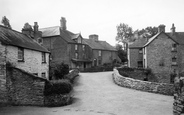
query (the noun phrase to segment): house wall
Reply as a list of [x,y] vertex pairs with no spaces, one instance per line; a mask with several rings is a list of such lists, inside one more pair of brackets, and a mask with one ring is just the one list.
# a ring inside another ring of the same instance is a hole
[[52,66],[54,64],[61,64],[59,63],[63,62],[70,65],[69,56],[69,51],[67,42],[60,37],[58,36],[53,37],[43,38],[43,46],[47,48],[51,53],[51,60],[52,58],[51,62]]
[[49,53],[46,53],[46,63],[42,63],[42,52],[32,50],[28,49],[24,49],[24,62],[18,62],[18,47],[13,46],[1,45],[0,46],[0,52],[1,52],[4,57],[5,55],[6,61],[12,62],[11,63],[16,67],[22,69],[31,73],[38,73],[38,76],[41,77],[41,75],[44,71],[46,73],[46,77],[48,80],[49,74]]
[[179,46],[178,44],[177,50],[176,54],[177,52],[177,56],[178,60],[176,61],[178,61],[178,65],[179,73],[184,73],[184,45],[180,44]]
[[129,67],[136,68],[134,67],[138,67],[138,63],[136,63],[140,60],[141,62],[142,58],[141,60],[139,54],[139,49],[137,48],[133,48],[135,49],[129,49],[129,57],[128,64],[129,62]]
[[174,41],[169,38],[164,34],[162,33],[146,47],[147,49],[146,55],[147,59],[147,62],[148,68],[151,68],[152,72],[156,74],[158,76],[158,80],[161,82],[171,83],[170,82],[170,75],[173,70],[172,69],[172,54],[171,50],[172,48],[172,44],[175,43]]

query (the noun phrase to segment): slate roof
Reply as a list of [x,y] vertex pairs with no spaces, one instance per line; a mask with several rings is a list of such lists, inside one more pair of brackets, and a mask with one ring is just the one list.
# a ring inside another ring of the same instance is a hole
[[[141,38],[137,39],[134,43],[129,45],[130,50],[132,48],[139,48],[144,47],[150,44],[153,40],[157,38],[157,36],[158,36],[162,33],[163,33],[162,31],[161,33],[157,33],[156,35],[152,37],[147,41],[146,38]],[[175,34],[170,33],[172,32],[168,32],[164,34],[166,35],[176,42],[180,44],[183,44],[184,46],[184,32],[175,32]]]
[[129,48],[133,48],[131,49],[136,48],[141,48],[147,43],[147,39],[142,37],[138,39],[135,40],[137,41],[133,42],[135,43],[129,44]]
[[115,48],[105,41],[95,41],[91,39],[83,39],[84,43],[85,43],[91,47],[93,49],[104,50],[117,51]]
[[0,26],[0,41],[5,44],[8,45],[16,46],[21,47],[28,49],[30,49],[43,52],[49,52],[48,50],[40,45],[35,41],[31,38],[19,32],[8,28],[1,25]]
[[180,44],[183,44],[184,46],[184,32],[176,32],[173,34],[170,32],[167,33],[167,34]]
[[67,30],[62,30],[61,31],[60,26],[54,26],[56,27],[51,27],[39,29],[41,32],[42,30],[42,37],[44,38],[45,37],[60,36],[66,41],[70,43],[77,43],[73,40],[71,39],[73,38],[77,35]]

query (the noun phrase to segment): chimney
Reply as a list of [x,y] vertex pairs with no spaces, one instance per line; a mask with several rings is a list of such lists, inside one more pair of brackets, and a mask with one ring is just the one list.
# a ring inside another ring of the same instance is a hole
[[34,29],[34,38],[37,42],[38,40],[38,39],[42,37],[42,33],[43,32],[39,31],[39,27],[37,22],[34,22],[34,27],[33,25]]
[[89,34],[89,39],[94,40],[96,43],[98,40],[98,35],[94,34],[90,35]]
[[28,36],[33,38],[34,37],[34,33],[32,28],[30,24],[29,26],[29,23],[25,23],[23,28],[22,29],[22,33]]
[[165,32],[165,25],[161,24],[162,25],[159,25],[158,29],[158,33],[163,32]]
[[174,23],[172,24],[171,33],[174,34],[175,32],[175,28]]
[[61,30],[66,30],[66,20],[63,16],[62,18],[61,16],[60,25]]

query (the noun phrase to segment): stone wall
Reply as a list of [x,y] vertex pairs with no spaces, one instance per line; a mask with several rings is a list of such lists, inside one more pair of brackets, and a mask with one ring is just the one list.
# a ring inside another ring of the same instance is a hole
[[176,78],[175,81],[175,86],[174,97],[173,110],[173,114],[175,115],[179,115],[184,114],[184,79],[182,79]]
[[24,71],[20,69],[14,68],[10,68],[10,66],[7,70],[7,90],[8,100],[11,105],[37,105],[41,106],[44,105],[44,92],[45,82],[48,80],[41,78],[37,77]]
[[150,92],[162,94],[167,95],[173,95],[174,92],[174,88],[172,84],[162,83],[150,82],[138,80],[130,78],[124,77],[120,75],[117,69],[114,69],[113,75],[113,79],[116,84],[122,86],[122,87],[126,87],[138,90]]

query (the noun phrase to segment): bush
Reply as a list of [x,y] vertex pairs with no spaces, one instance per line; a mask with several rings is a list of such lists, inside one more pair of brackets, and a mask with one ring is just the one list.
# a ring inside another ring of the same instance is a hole
[[55,67],[53,71],[54,71],[54,75],[55,79],[64,79],[64,76],[68,74],[69,72],[69,66],[66,64],[63,63],[55,65]]
[[61,80],[52,80],[46,83],[45,87],[45,91],[44,94],[46,95],[61,94],[65,94],[69,93],[72,89],[72,85],[69,80],[63,79]]

